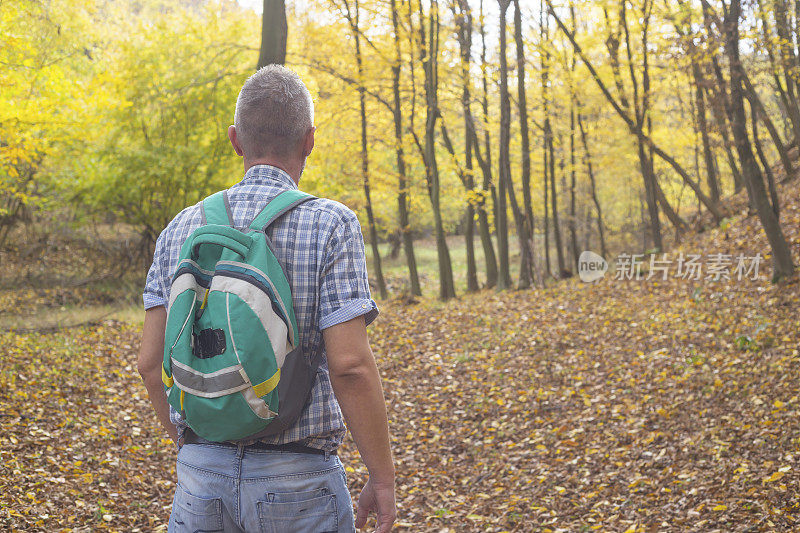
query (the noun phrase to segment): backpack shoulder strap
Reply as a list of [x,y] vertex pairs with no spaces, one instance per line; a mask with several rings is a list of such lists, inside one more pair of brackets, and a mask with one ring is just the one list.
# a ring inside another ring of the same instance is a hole
[[307,193],[293,189],[292,188],[281,193],[269,202],[264,208],[255,218],[249,227],[258,230],[266,230],[266,228],[281,216],[289,211],[298,205],[315,197]]
[[203,200],[201,208],[204,224],[232,225],[232,217],[230,204],[226,190],[215,193]]

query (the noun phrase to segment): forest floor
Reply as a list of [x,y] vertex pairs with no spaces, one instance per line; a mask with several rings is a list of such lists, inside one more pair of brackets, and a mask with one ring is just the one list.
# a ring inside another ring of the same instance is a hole
[[[680,252],[700,254],[707,269],[713,253],[766,257],[757,279],[701,280],[678,279],[674,262],[668,279],[615,280],[613,270],[593,285],[570,279],[535,290],[470,294],[446,303],[424,299],[414,304],[386,300],[370,332],[384,382],[397,467],[398,531],[789,531],[800,527],[800,282],[795,278],[774,286],[769,282],[768,247],[755,216],[748,216],[740,197],[730,205],[732,215],[719,228],[688,237],[667,256],[676,261]],[[154,418],[135,367],[140,325],[109,319],[92,325],[38,332],[3,331],[0,340],[0,530],[151,531],[165,526],[173,493],[175,452]],[[783,225],[796,257],[800,259],[800,179],[781,186]],[[339,454],[347,467],[354,497],[367,477],[349,436]]]

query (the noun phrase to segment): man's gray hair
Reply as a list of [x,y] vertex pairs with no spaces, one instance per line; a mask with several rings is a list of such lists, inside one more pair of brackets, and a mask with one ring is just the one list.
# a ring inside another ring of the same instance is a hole
[[246,80],[239,94],[236,105],[234,124],[240,145],[246,156],[253,158],[268,156],[283,156],[292,155],[313,125],[314,121],[314,111],[313,102],[309,91],[297,73],[281,65],[271,64],[260,69]]

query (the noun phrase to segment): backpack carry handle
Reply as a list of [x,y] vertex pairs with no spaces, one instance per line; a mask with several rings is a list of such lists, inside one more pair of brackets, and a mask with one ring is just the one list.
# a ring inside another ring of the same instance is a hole
[[249,250],[251,240],[233,228],[222,226],[211,227],[205,226],[196,230],[192,243],[192,259],[196,260],[199,254],[199,246],[202,244],[215,244],[223,247],[229,249],[243,258],[245,258]]

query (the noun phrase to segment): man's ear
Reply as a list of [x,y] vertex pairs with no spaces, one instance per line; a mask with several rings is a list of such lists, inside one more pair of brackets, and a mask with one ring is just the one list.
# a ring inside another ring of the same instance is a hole
[[238,156],[243,157],[243,151],[237,137],[237,133],[234,125],[230,125],[228,129],[228,136],[232,146]]
[[303,152],[302,154],[303,158],[307,158],[313,150],[315,142],[315,133],[316,129],[313,125],[307,133],[303,141]]

